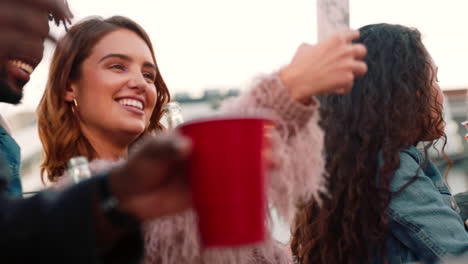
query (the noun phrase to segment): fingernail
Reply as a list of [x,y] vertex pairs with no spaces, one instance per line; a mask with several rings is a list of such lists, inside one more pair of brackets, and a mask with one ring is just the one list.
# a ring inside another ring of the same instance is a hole
[[190,152],[192,145],[192,143],[190,139],[184,136],[178,136],[176,140],[174,142],[175,147],[184,154],[188,154]]

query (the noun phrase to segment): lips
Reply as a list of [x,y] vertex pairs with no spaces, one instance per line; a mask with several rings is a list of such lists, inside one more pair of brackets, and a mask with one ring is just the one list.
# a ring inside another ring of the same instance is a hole
[[140,115],[144,115],[145,100],[143,97],[133,96],[128,96],[124,97],[120,97],[116,99],[115,99],[117,103],[119,103],[122,107],[131,112],[134,114]]
[[128,106],[136,108],[140,110],[142,110],[144,109],[144,105],[142,101],[136,99],[128,98],[122,98],[118,100],[118,103],[124,106]]
[[7,61],[6,66],[6,70],[8,77],[9,83],[13,86],[20,90],[21,90],[24,85],[30,80],[30,76],[35,68],[32,66],[37,64],[32,64],[19,59],[11,59]]
[[26,74],[31,75],[34,69],[35,68],[31,65],[21,60],[16,59],[14,60],[9,60],[8,63],[24,71]]

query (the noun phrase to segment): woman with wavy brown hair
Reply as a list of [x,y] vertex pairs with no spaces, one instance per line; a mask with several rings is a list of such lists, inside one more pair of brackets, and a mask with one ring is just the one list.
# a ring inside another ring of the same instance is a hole
[[162,106],[170,100],[169,92],[159,70],[151,41],[147,34],[138,24],[127,18],[117,16],[105,20],[98,18],[90,18],[71,28],[57,46],[51,63],[47,85],[37,111],[39,132],[44,149],[44,160],[42,164],[42,175],[46,175],[50,181],[54,181],[64,173],[67,161],[73,156],[84,156],[91,160],[98,158],[115,160],[124,157],[132,144],[142,135],[162,130],[160,120],[163,113]]
[[335,264],[348,263],[407,263],[412,262],[435,263],[447,256],[457,256],[468,252],[468,237],[444,179],[433,163],[429,160],[427,152],[435,140],[444,139],[442,109],[443,96],[437,82],[437,68],[423,44],[418,30],[398,25],[376,24],[360,28],[361,37],[355,41],[366,45],[368,53],[365,59],[369,68],[368,73],[356,81],[351,92],[342,96],[328,95],[321,98],[322,119],[321,125],[325,133],[326,171],[328,175],[328,191],[320,205],[313,201],[306,202],[300,205],[300,211],[296,216],[296,224],[293,230],[292,250],[298,262]]

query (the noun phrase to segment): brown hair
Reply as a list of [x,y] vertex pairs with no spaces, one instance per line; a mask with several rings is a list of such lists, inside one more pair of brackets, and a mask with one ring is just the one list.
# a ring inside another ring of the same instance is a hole
[[[83,62],[90,54],[94,46],[106,35],[118,29],[127,29],[132,31],[142,38],[148,46],[156,63],[153,46],[146,32],[135,22],[125,17],[115,16],[107,19],[96,17],[89,18],[73,26],[58,43],[52,59],[46,89],[37,109],[39,134],[44,150],[44,158],[40,168],[43,181],[45,172],[49,180],[54,181],[63,174],[66,167],[66,163],[70,158],[78,155],[85,156],[90,160],[96,158],[96,152],[81,131],[79,122],[72,111],[72,105],[64,100],[66,89],[71,80],[75,80],[80,77],[80,69]],[[158,69],[155,84],[157,92],[156,104],[151,117],[149,125],[143,134],[159,131],[163,128],[160,122],[163,112],[162,108],[170,99],[170,94]]]

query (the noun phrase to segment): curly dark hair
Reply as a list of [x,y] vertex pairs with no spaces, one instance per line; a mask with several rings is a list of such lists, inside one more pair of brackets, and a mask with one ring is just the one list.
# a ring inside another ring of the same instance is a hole
[[[356,42],[365,44],[369,52],[364,60],[368,66],[368,72],[364,77],[357,79],[351,92],[345,95],[328,95],[320,98],[322,115],[321,125],[325,132],[326,169],[328,176],[328,194],[324,194],[322,206],[311,200],[300,205],[293,230],[292,251],[297,261],[301,263],[324,263],[331,264],[354,263],[370,263],[377,257],[386,258],[385,242],[389,231],[389,221],[387,210],[392,196],[396,195],[413,182],[408,182],[398,193],[392,193],[389,186],[395,171],[400,167],[399,153],[403,150],[422,141],[431,141],[437,138],[445,139],[443,128],[442,106],[437,100],[437,95],[432,88],[435,74],[430,57],[421,40],[421,35],[418,30],[399,25],[381,24],[363,26],[360,30],[360,37]],[[424,142],[424,151],[427,160],[427,150],[432,146],[432,142]]]

